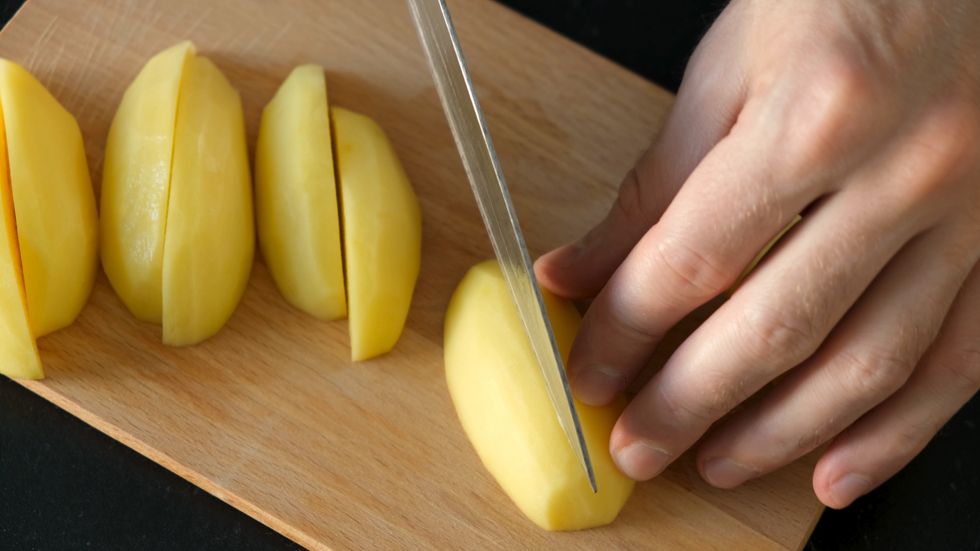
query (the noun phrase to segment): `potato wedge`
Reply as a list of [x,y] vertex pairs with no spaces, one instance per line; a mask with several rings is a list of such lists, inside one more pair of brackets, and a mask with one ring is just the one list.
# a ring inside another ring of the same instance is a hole
[[0,106],[0,373],[16,378],[39,379],[43,377],[43,370],[34,338],[30,327],[20,262],[20,256],[15,224],[13,202],[8,173],[7,147],[2,116],[2,106]]
[[188,61],[183,80],[175,131],[173,160],[163,259],[162,293],[163,313],[163,342],[176,346],[196,344],[217,333],[233,313],[245,290],[253,262],[254,238],[252,199],[243,113],[239,95],[213,63],[205,57],[194,57]]
[[322,66],[311,64],[295,67],[263,111],[259,129],[255,156],[256,204],[259,241],[264,260],[279,290],[290,304],[320,319],[333,320],[347,315],[339,213],[328,110],[327,89]]
[[85,305],[93,287],[98,261],[98,228],[95,202],[81,132],[75,119],[48,91],[42,84],[23,68],[10,61],[0,59],[0,99],[3,109],[9,171],[23,279],[32,334],[38,337],[70,325]]
[[399,338],[406,321],[421,262],[421,212],[417,197],[395,152],[383,130],[370,118],[339,107],[331,107],[331,114],[341,199],[348,298],[348,311],[352,359],[356,361],[378,356],[391,350]]
[[19,378],[41,379],[43,371],[35,339],[70,325],[82,310],[91,292],[97,264],[97,227],[95,203],[81,133],[76,121],[36,78],[14,62],[0,58],[0,373]]
[[163,51],[151,58],[126,90],[112,122],[107,139],[101,194],[101,248],[102,264],[112,286],[127,308],[140,320],[161,323],[163,314],[162,286],[164,235],[168,211],[176,118],[181,83],[187,62],[195,53],[194,45],[185,41]]

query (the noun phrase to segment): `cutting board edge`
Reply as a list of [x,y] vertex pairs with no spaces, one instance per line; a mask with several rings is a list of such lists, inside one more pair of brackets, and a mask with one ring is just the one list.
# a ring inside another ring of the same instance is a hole
[[223,488],[203,474],[185,466],[165,452],[153,446],[106,419],[78,404],[43,380],[10,379],[11,380],[133,451],[208,493],[221,501],[238,510],[304,548],[328,551],[333,549],[309,534],[278,517],[268,512],[232,491]]
[[31,0],[24,0],[23,2],[14,13],[3,26],[0,30],[0,36],[2,36],[11,25],[20,16],[25,12],[25,8],[33,1]]

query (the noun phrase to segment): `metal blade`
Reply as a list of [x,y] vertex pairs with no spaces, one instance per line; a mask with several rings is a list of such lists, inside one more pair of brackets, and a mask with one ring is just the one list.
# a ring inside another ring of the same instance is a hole
[[545,310],[541,293],[511,198],[469,74],[463,58],[459,42],[445,0],[408,0],[418,31],[429,61],[443,106],[497,258],[544,378],[549,396],[561,427],[587,475],[592,490],[597,491],[595,476],[552,327]]

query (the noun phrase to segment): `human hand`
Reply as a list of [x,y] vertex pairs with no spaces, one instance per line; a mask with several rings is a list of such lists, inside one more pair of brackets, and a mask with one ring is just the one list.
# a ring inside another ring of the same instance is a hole
[[544,255],[535,267],[544,286],[573,299],[597,295],[586,316],[568,362],[573,389],[582,402],[604,405],[642,369],[664,333],[691,311],[728,289],[760,249],[801,211],[804,217],[727,301],[688,338],[624,411],[611,436],[610,448],[622,471],[636,479],[650,479],[707,433],[698,450],[698,466],[706,481],[728,489],[786,464],[833,439],[814,469],[813,488],[827,506],[843,507],[899,471],[980,387],[980,35],[980,3],[967,0],[800,0],[734,0],[720,17],[693,55],[676,102],[660,136],[623,181],[618,199],[602,222],[577,243]]

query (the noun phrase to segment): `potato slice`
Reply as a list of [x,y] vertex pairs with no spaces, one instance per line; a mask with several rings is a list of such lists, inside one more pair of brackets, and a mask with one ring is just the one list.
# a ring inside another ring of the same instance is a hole
[[[528,518],[546,530],[576,530],[608,524],[613,521],[631,493],[634,483],[617,470],[608,450],[609,436],[625,402],[599,408],[576,403],[597,479],[598,492],[593,494],[585,474],[571,448],[552,408],[544,381],[496,260],[486,261],[471,268],[454,293],[445,319],[444,352],[447,382],[456,410],[465,431],[485,466],[508,495]],[[581,318],[571,303],[544,292],[544,298],[562,355],[566,358]]]
[[37,337],[65,327],[72,323],[85,305],[93,287],[97,261],[98,228],[95,201],[80,130],[73,116],[27,71],[13,62],[0,59],[0,101],[3,107],[9,171],[22,273],[32,334]]
[[421,247],[421,213],[418,200],[395,152],[382,129],[371,118],[337,107],[331,107],[331,114],[341,199],[348,298],[348,312],[352,359],[358,361],[384,354],[393,348],[404,327],[420,267]]
[[194,56],[194,45],[185,41],[159,53],[149,60],[126,91],[110,127],[106,147],[101,194],[101,226],[102,264],[111,284],[125,305],[138,319],[158,323],[162,321],[162,287],[164,232],[167,220],[175,124],[181,81],[187,61]]
[[295,67],[263,111],[255,153],[256,204],[259,241],[266,264],[280,291],[290,304],[320,319],[329,320],[343,318],[347,314],[337,194],[327,106],[327,89],[322,67],[312,64]]
[[164,241],[162,290],[163,342],[173,345],[189,345],[203,341],[217,332],[232,315],[245,290],[253,261],[254,239],[252,200],[243,113],[239,95],[213,63],[204,57],[194,57],[187,61],[181,87],[175,134],[172,170]]
[[0,373],[17,378],[39,379],[44,376],[38,352],[30,327],[21,270],[19,249],[17,241],[12,197],[8,171],[7,146],[3,126],[2,105],[0,108]]

